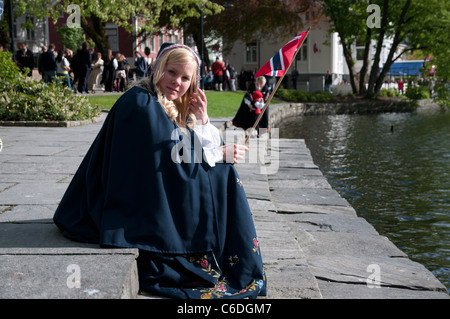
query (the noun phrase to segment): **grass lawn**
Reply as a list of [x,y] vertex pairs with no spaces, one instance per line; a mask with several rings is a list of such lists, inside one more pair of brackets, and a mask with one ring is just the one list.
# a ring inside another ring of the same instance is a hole
[[[206,91],[206,95],[208,100],[208,113],[210,117],[233,117],[236,113],[242,101],[242,99],[245,93],[242,91],[233,92],[227,91],[222,92],[212,91]],[[100,95],[92,94],[88,96],[89,100],[91,104],[98,104],[102,106],[102,109],[110,109],[121,95],[121,94],[112,94]],[[280,103],[281,101],[273,97],[271,104]]]

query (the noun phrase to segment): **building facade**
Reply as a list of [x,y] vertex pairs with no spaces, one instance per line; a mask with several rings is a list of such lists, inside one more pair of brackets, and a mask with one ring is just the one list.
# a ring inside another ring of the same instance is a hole
[[[308,36],[287,73],[288,80],[284,83],[288,88],[292,88],[293,84],[290,78],[293,69],[295,68],[299,74],[297,80],[297,89],[313,92],[318,91],[323,91],[325,87],[325,76],[329,70],[332,75],[333,81],[332,86],[336,88],[336,92],[346,94],[351,92],[351,88],[349,84],[349,71],[344,57],[343,50],[338,34],[329,32],[330,27],[330,23],[326,17],[323,17],[314,23]],[[238,41],[232,45],[232,50],[223,58],[235,67],[237,72],[244,70],[251,70],[255,72],[261,67],[286,43],[296,35],[293,34],[283,39],[279,38],[272,38],[270,36],[263,36],[249,43]],[[361,51],[365,48],[355,43],[353,46],[353,57],[356,62],[355,67],[355,73],[359,72],[363,64]],[[381,55],[380,67],[383,66],[386,60],[393,40],[387,39],[384,43]],[[370,53],[369,62],[373,55],[374,51]],[[402,48],[400,46],[398,50],[400,52]]]

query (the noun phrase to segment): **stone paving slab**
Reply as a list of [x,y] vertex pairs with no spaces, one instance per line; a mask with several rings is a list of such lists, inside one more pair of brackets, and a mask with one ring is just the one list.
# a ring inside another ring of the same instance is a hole
[[[332,189],[318,169],[291,166],[288,161],[278,160],[286,154],[291,158],[295,157],[296,147],[300,157],[308,153],[302,140],[280,140],[276,147],[280,153],[276,160],[281,164],[277,173],[268,175],[268,181],[271,194],[271,201],[275,209],[274,219],[283,224],[289,226],[283,238],[294,238],[298,243],[298,248],[301,252],[296,255],[303,267],[301,277],[307,272],[309,280],[314,280],[321,298],[449,298],[445,287],[422,265],[412,261],[386,237],[380,236],[366,220],[357,216],[353,208]],[[281,285],[280,290],[276,287],[271,289],[275,294],[286,291]],[[265,242],[268,252],[277,245]],[[307,284],[298,291],[310,291]],[[296,263],[291,257],[282,262]],[[304,294],[301,298],[316,297]],[[264,247],[261,243],[261,249],[264,254]],[[278,263],[282,259],[278,256]]]
[[[267,298],[449,298],[443,286],[424,266],[413,262],[386,238],[378,235],[371,225],[357,215],[353,208],[332,189],[314,163],[303,140],[280,140],[277,146],[267,143],[266,158],[236,165],[248,197],[259,239],[268,282]],[[0,298],[156,298],[148,295],[138,295],[138,287],[136,261],[138,251],[134,249],[104,249],[94,245],[73,242],[63,237],[52,221],[53,214],[69,182],[100,128],[101,122],[90,125],[66,128],[0,127],[0,136],[4,147],[0,155],[0,283]],[[369,289],[366,281],[369,275],[366,268],[372,264],[378,264],[381,274],[380,288]],[[81,278],[77,278],[71,265],[78,265]],[[211,120],[217,126],[230,119]],[[80,282],[80,287],[69,288]]]

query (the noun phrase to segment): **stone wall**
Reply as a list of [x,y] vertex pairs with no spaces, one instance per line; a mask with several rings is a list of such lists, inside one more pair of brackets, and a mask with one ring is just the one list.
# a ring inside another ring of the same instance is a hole
[[284,119],[294,116],[323,115],[346,114],[364,114],[390,112],[414,112],[417,108],[416,101],[404,100],[398,101],[366,101],[346,103],[292,103],[288,102],[279,104],[270,105],[269,110],[269,115],[271,127],[276,127]]

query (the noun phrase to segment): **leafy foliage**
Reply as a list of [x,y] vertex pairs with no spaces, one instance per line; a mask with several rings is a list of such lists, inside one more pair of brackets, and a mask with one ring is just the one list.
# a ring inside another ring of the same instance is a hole
[[12,54],[8,52],[0,52],[0,120],[19,121],[63,121],[91,119],[99,114],[101,108],[97,105],[91,105],[85,96],[76,96],[72,90],[62,85],[62,81],[57,81],[48,85],[42,82],[38,82],[24,75],[12,61]]
[[405,95],[409,98],[414,100],[425,99],[429,99],[429,97],[430,97],[428,88],[423,86],[417,86],[413,87],[409,87]]
[[[66,26],[68,25],[64,25],[60,27],[61,28],[56,27],[56,32],[60,35],[61,39],[61,44],[66,48],[68,48],[75,52],[81,47],[82,43],[86,41],[86,38],[82,29],[81,28],[73,28]],[[90,39],[88,39],[89,45],[91,49],[95,47],[95,43]]]
[[[369,98],[374,97],[378,94],[381,88],[386,74],[392,64],[404,53],[421,50],[427,55],[434,56],[433,63],[437,65],[440,77],[448,78],[450,70],[450,64],[448,58],[450,51],[450,2],[438,0],[399,0],[395,1],[383,0],[362,1],[350,0],[319,0],[323,7],[323,13],[330,18],[331,26],[330,32],[337,32],[343,45],[345,58],[350,72],[350,80],[354,93],[366,94]],[[354,69],[355,61],[352,49],[356,40],[366,47],[362,67],[358,75],[360,79],[359,89],[355,79],[357,75]],[[380,9],[380,27],[372,27],[366,24],[369,14],[366,9],[370,4],[376,4]],[[387,56],[385,64],[381,65],[381,53],[386,40],[390,40],[392,45]],[[375,50],[375,54],[370,58],[368,53],[372,46]],[[369,78],[367,93],[364,80],[367,74]],[[407,45],[401,50],[400,44]],[[383,67],[380,73],[378,67]]]

